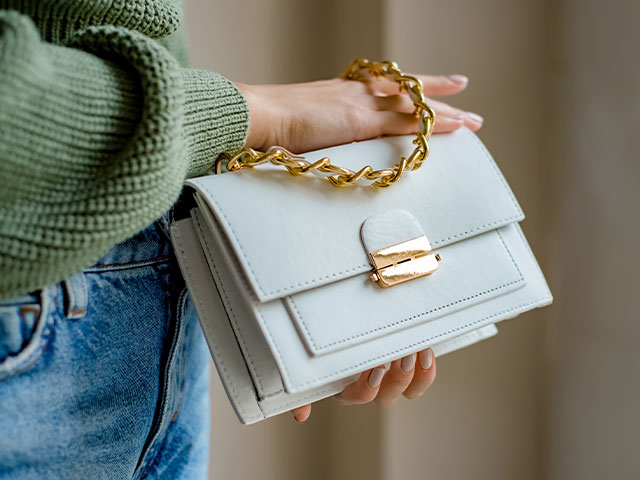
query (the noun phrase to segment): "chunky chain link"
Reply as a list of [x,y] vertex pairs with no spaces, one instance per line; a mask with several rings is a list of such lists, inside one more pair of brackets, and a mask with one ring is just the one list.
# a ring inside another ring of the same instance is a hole
[[361,58],[352,61],[343,78],[350,80],[361,80],[363,70],[377,78],[386,77],[396,82],[401,90],[409,95],[415,107],[414,113],[419,119],[418,131],[413,142],[416,147],[408,157],[401,157],[399,162],[390,169],[375,170],[368,165],[355,172],[349,169],[331,164],[330,159],[326,157],[312,163],[301,156],[293,154],[282,147],[276,146],[270,148],[265,152],[256,151],[248,147],[244,147],[231,156],[223,154],[216,166],[217,173],[221,171],[222,163],[226,161],[227,172],[255,167],[266,162],[285,167],[292,175],[300,176],[315,171],[329,174],[326,178],[335,187],[347,187],[355,184],[362,179],[369,181],[369,185],[378,188],[387,188],[397,181],[405,172],[419,169],[429,154],[428,140],[432,132],[436,116],[434,110],[427,105],[421,81],[417,77],[404,74],[393,61],[374,62]]

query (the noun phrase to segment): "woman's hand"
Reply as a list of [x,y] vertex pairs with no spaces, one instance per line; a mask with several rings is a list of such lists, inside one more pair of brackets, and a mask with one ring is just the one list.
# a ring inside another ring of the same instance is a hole
[[[397,84],[389,79],[368,76],[362,81],[336,79],[285,85],[256,85],[236,84],[247,99],[250,115],[250,123],[247,145],[262,151],[272,145],[279,145],[295,153],[299,153],[375,137],[385,134],[395,135],[416,133],[418,120],[413,114],[414,106],[407,94],[399,92]],[[481,127],[483,120],[477,115],[429,98],[428,103],[436,112],[435,133],[451,132],[464,125],[475,131]],[[457,94],[466,88],[468,81],[466,77],[460,75],[440,76],[416,75],[422,80],[424,93],[427,97]]]
[[[435,357],[431,348],[392,362],[389,369],[382,365],[362,373],[358,379],[339,394],[334,397],[341,405],[354,405],[367,403],[374,401],[379,405],[387,407],[393,405],[403,394],[406,398],[413,399],[419,397],[428,389],[435,379],[436,373]],[[309,418],[311,411],[311,405],[307,404],[292,411],[296,421],[300,423],[305,421]]]

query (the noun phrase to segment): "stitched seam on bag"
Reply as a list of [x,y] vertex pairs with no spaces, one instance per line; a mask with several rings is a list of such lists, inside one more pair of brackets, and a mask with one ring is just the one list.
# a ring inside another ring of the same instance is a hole
[[259,400],[266,400],[272,398],[281,394],[284,393],[284,389],[282,388],[278,390],[264,395],[263,397],[259,398]]
[[[229,266],[230,269],[235,271],[242,284],[246,287],[247,291],[251,289],[250,285],[236,256],[231,254],[230,258],[232,265]],[[264,396],[257,396],[262,399],[266,399],[281,393],[284,391],[282,387],[274,391],[268,391],[261,382],[261,380],[256,370],[255,374],[258,378],[258,382],[260,389],[264,391]],[[234,252],[225,236],[221,234],[224,251]],[[206,241],[206,247],[212,259],[213,259],[213,253]],[[203,231],[202,225],[198,223],[199,230]],[[222,277],[218,274],[218,276],[221,282]],[[206,237],[203,232],[204,239],[206,239]],[[215,273],[218,273],[217,269]],[[237,322],[235,326],[238,326]]]
[[529,255],[532,260],[534,267],[539,274],[543,281],[543,285],[547,287],[551,299],[553,298],[547,284],[546,285],[546,280],[542,271],[534,255],[532,250],[525,237],[520,227],[516,227],[516,231],[517,231]]
[[511,253],[498,230],[494,230],[498,235],[504,248],[507,252],[520,278],[501,285],[473,295],[431,309],[421,313],[415,314],[400,320],[363,332],[326,344],[318,346],[313,339],[307,324],[301,314],[292,296],[287,297],[293,307],[296,318],[301,323],[307,339],[309,340],[316,351],[321,352],[331,347],[338,345],[363,337],[395,327],[404,323],[412,321],[435,312],[443,310],[483,296],[511,286],[525,280]]
[[[233,247],[227,236],[222,233],[221,232],[220,237],[223,245],[214,245],[222,248],[223,251],[230,252],[229,257],[232,264],[229,268],[235,271],[239,280],[246,289],[248,294],[252,296],[252,298],[256,299],[254,292],[253,293],[252,288],[236,255],[233,254]],[[200,208],[198,208],[198,214],[203,216],[205,219],[205,227],[206,225],[206,214],[202,213]],[[219,222],[214,216],[213,220],[216,226],[219,226]],[[213,251],[209,248],[209,254]],[[215,237],[214,235],[214,240],[218,240]],[[219,228],[215,230],[221,230]]]
[[395,327],[409,321],[417,319],[424,316],[468,301],[474,299],[479,298],[485,295],[508,287],[521,282],[524,278],[520,278],[477,294],[472,295],[429,310],[386,325],[339,340],[321,346],[317,346],[311,337],[306,325],[295,303],[291,297],[290,298],[296,312],[296,314],[315,349],[319,351],[325,350],[330,347],[337,345],[365,336],[391,328]]
[[[225,379],[230,388],[233,395],[238,401],[235,402],[235,406],[242,416],[244,420],[249,421],[265,417],[262,415],[247,415],[247,412],[242,405],[232,377],[227,370],[224,362],[219,350],[215,337],[205,322],[201,322],[202,327],[210,332],[208,337],[212,339],[211,344],[213,346],[214,354],[217,359],[216,365],[220,365],[222,370],[221,374]],[[199,293],[198,285],[193,276],[192,271],[189,265],[182,242],[181,235],[178,228],[172,229],[172,235],[176,240],[176,242],[182,252],[182,258],[187,275],[191,279],[194,293],[194,299],[200,307],[201,312],[206,312]]]
[[[220,281],[220,287],[226,301],[225,307],[227,307],[230,314],[231,320],[235,327],[234,331],[240,338],[242,345],[242,350],[246,355],[251,370],[255,377],[261,391],[265,390],[260,377],[257,371],[245,340],[240,329],[233,309],[224,285]],[[201,237],[204,241],[212,261],[212,266],[216,274],[217,279],[222,277],[216,267],[206,235],[202,233]],[[203,233],[203,229],[198,217],[196,214],[195,221],[199,230]]]
[[[235,271],[242,283],[248,290],[251,288],[238,259],[235,255],[231,255],[230,259],[231,261],[230,269]],[[265,392],[264,396],[258,398],[260,399],[267,399],[282,393],[284,392],[284,388],[280,387],[278,390],[270,392]],[[223,235],[221,235],[221,240],[223,243],[222,247],[224,251],[234,252],[227,238]],[[212,258],[214,257],[207,242],[206,246]],[[199,224],[200,230],[203,226]],[[282,382],[280,382],[281,386]]]
[[275,356],[280,360],[281,374],[284,378],[289,378],[288,370],[284,361],[283,360],[280,350],[271,333],[268,323],[266,323],[262,314],[261,305],[257,303],[256,308],[256,312],[267,336],[271,345],[275,350]]
[[[483,339],[491,338],[486,336],[481,336],[477,331],[481,329],[487,327],[480,327],[480,329],[472,331],[455,338],[446,341],[447,347],[449,351],[453,351],[466,345],[470,345],[479,341]],[[489,324],[486,326],[492,325],[496,325],[494,324]],[[495,333],[491,335],[492,337]]]
[[[242,284],[246,287],[247,290],[250,290],[250,285],[244,274],[239,262],[236,257],[232,255],[231,259],[232,265],[230,268],[235,270],[241,280]],[[274,391],[269,392],[268,390],[261,385],[261,389],[265,390],[264,395],[257,397],[261,400],[272,398],[284,392],[284,388],[282,387]],[[223,235],[223,240],[228,251],[232,251],[227,240],[226,243]],[[207,248],[211,256],[211,251],[207,243]]]
[[[194,292],[194,301],[201,307],[201,311],[206,312],[206,310],[201,302],[198,285],[194,278],[188,261],[185,252],[182,242],[181,234],[178,228],[174,228],[171,233],[173,238],[180,249],[181,253],[181,256],[187,276],[192,280],[192,289]],[[228,373],[220,355],[215,341],[213,347],[216,356],[219,360],[219,363],[222,369],[223,375],[227,381],[235,397],[237,397],[237,393],[235,389],[234,383]],[[241,407],[239,409],[243,415],[246,413]],[[203,324],[206,322],[202,322],[203,329],[207,327]]]
[[307,400],[313,398],[323,395],[328,392],[335,390],[332,388],[328,388],[323,390],[322,390],[306,396],[298,398],[295,400],[284,403],[278,404],[274,407],[263,409],[261,405],[260,407],[265,415],[269,415],[283,408],[298,404]]
[[[386,354],[371,358],[353,365],[316,379],[291,386],[294,388],[300,388],[330,379],[350,370],[360,367],[372,362],[397,356],[400,357],[403,352],[417,348],[436,339],[468,328],[483,322],[527,307],[533,305],[549,300],[551,297],[547,296],[539,299],[516,306],[490,315],[470,323],[433,336],[421,341],[393,351]],[[284,372],[288,380],[291,380],[285,367]]]
[[478,231],[483,230],[489,227],[500,225],[506,222],[510,222],[520,217],[521,215],[517,214],[502,219],[487,223],[475,228],[450,236],[444,238],[431,243],[432,247],[438,246],[440,244],[448,241],[457,239],[462,238]]
[[520,276],[520,278],[524,278],[524,277],[510,250],[506,244],[502,235],[499,230],[496,229],[495,231],[498,235],[501,241],[503,246],[507,252],[516,270]]
[[[233,227],[219,204],[214,197],[210,189],[204,184],[198,184],[211,196],[205,197],[216,205],[217,211],[223,218],[228,230],[224,229],[230,233],[237,246],[237,250],[245,261],[249,269],[249,274],[254,282],[257,289],[263,296],[268,297],[277,294],[286,294],[299,287],[310,286],[331,278],[339,277],[347,273],[357,271],[357,273],[363,273],[371,268],[370,264],[362,264],[309,280],[304,281],[284,287],[269,291],[265,291],[256,275],[252,265],[243,248]],[[454,235],[432,242],[432,246],[436,246],[446,241],[460,238],[492,226],[515,220],[520,217],[521,213],[484,224]]]

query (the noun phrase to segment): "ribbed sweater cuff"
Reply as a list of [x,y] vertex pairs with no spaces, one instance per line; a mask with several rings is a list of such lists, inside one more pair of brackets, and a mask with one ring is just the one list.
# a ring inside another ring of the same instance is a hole
[[189,158],[188,177],[204,174],[211,169],[215,161],[221,153],[232,153],[244,145],[248,131],[249,114],[246,100],[234,84],[225,78],[213,72],[194,69],[182,69],[185,95],[184,112],[184,123],[185,141]]

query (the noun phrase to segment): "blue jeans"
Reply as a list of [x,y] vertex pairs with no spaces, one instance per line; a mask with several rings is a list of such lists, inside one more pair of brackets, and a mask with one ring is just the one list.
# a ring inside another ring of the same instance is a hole
[[207,474],[209,440],[209,354],[191,301],[176,263],[167,232],[168,214],[135,236],[117,245],[95,265],[63,282],[25,296],[0,302],[0,479],[205,479]]

